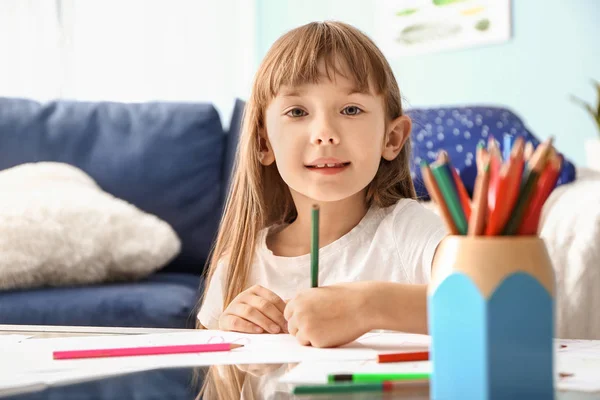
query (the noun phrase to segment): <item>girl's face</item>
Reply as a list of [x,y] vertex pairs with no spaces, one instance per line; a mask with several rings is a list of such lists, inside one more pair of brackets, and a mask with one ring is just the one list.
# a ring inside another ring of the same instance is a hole
[[262,164],[267,165],[276,162],[279,173],[290,189],[314,200],[326,202],[343,200],[365,189],[375,176],[382,157],[390,161],[398,155],[410,132],[410,119],[404,115],[386,125],[384,98],[371,92],[362,93],[356,92],[354,82],[336,73],[333,81],[328,78],[322,62],[319,82],[315,84],[306,84],[296,87],[283,87],[266,109],[266,132],[261,132],[261,150]]

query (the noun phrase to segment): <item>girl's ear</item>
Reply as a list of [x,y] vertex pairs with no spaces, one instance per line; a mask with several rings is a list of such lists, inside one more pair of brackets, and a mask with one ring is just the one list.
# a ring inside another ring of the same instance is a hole
[[399,154],[407,140],[409,139],[412,127],[412,121],[408,116],[402,115],[394,120],[388,125],[384,147],[382,151],[382,157],[387,160],[390,161],[394,160]]
[[271,165],[275,160],[274,154],[266,133],[261,131],[259,134],[259,160],[263,166],[267,166]]

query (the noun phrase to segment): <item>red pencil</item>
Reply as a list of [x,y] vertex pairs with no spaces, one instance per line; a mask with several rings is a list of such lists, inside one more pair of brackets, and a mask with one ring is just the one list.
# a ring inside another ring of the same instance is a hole
[[461,205],[465,214],[467,221],[470,219],[471,213],[471,202],[467,191],[464,185],[462,180],[458,174],[455,168],[451,165],[450,166],[453,180],[457,188],[457,191]]
[[494,236],[499,235],[506,224],[516,202],[519,193],[524,165],[524,140],[520,137],[516,139],[511,152],[510,159],[503,165],[499,175],[498,186],[495,195],[495,206],[490,212],[488,224],[486,228],[486,235]]
[[562,164],[562,158],[552,151],[550,158],[536,185],[536,189],[532,196],[532,198],[523,220],[519,228],[519,235],[533,235],[537,234],[540,219],[543,206],[545,202],[550,195],[556,185]]
[[429,351],[423,351],[419,352],[408,352],[400,353],[378,354],[378,363],[404,362],[417,361],[425,361],[429,360]]
[[224,343],[216,344],[177,345],[163,346],[138,347],[126,348],[115,348],[99,349],[81,350],[59,351],[53,352],[53,359],[58,360],[92,358],[115,357],[154,355],[193,353],[214,352],[229,351],[236,348],[243,347],[243,345]]

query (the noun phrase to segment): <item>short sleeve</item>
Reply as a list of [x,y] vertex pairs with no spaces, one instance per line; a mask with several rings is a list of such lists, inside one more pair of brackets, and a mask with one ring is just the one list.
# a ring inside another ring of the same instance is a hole
[[226,269],[224,263],[219,262],[215,271],[209,284],[208,290],[205,296],[204,300],[197,317],[202,326],[208,329],[218,329],[218,320],[223,311],[223,302],[225,286],[225,277]]
[[428,284],[431,279],[431,270],[434,254],[441,240],[447,235],[447,231],[440,216],[429,210],[416,201],[400,202],[396,207],[393,228],[394,239],[410,282],[416,284]]

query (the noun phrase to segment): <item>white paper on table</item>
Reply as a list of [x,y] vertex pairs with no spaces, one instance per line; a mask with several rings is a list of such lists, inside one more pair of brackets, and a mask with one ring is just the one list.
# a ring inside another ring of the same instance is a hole
[[425,361],[394,363],[379,363],[372,361],[331,361],[303,362],[281,377],[280,382],[291,384],[324,384],[328,383],[328,375],[333,374],[374,373],[431,373],[432,369],[430,361]]
[[[278,364],[328,360],[375,360],[378,353],[412,350],[416,344],[429,342],[428,336],[398,333],[378,332],[369,333],[346,346],[332,349],[320,349],[300,345],[292,335],[246,334],[206,330],[195,331],[160,334],[32,339],[8,349],[0,361],[0,372],[26,371],[30,372],[59,371],[90,368],[95,369],[119,369],[138,368],[155,369],[159,368],[243,364]],[[72,360],[52,360],[52,351],[167,345],[219,343],[222,342],[243,344],[244,347],[225,352],[101,358]]]
[[7,334],[5,335],[0,335],[0,348],[3,348],[8,346],[12,346],[16,344],[20,343],[26,340],[32,336],[25,335],[13,334]]
[[571,355],[583,357],[588,358],[600,358],[600,340],[583,340],[561,339],[556,339],[555,343],[558,355]]

